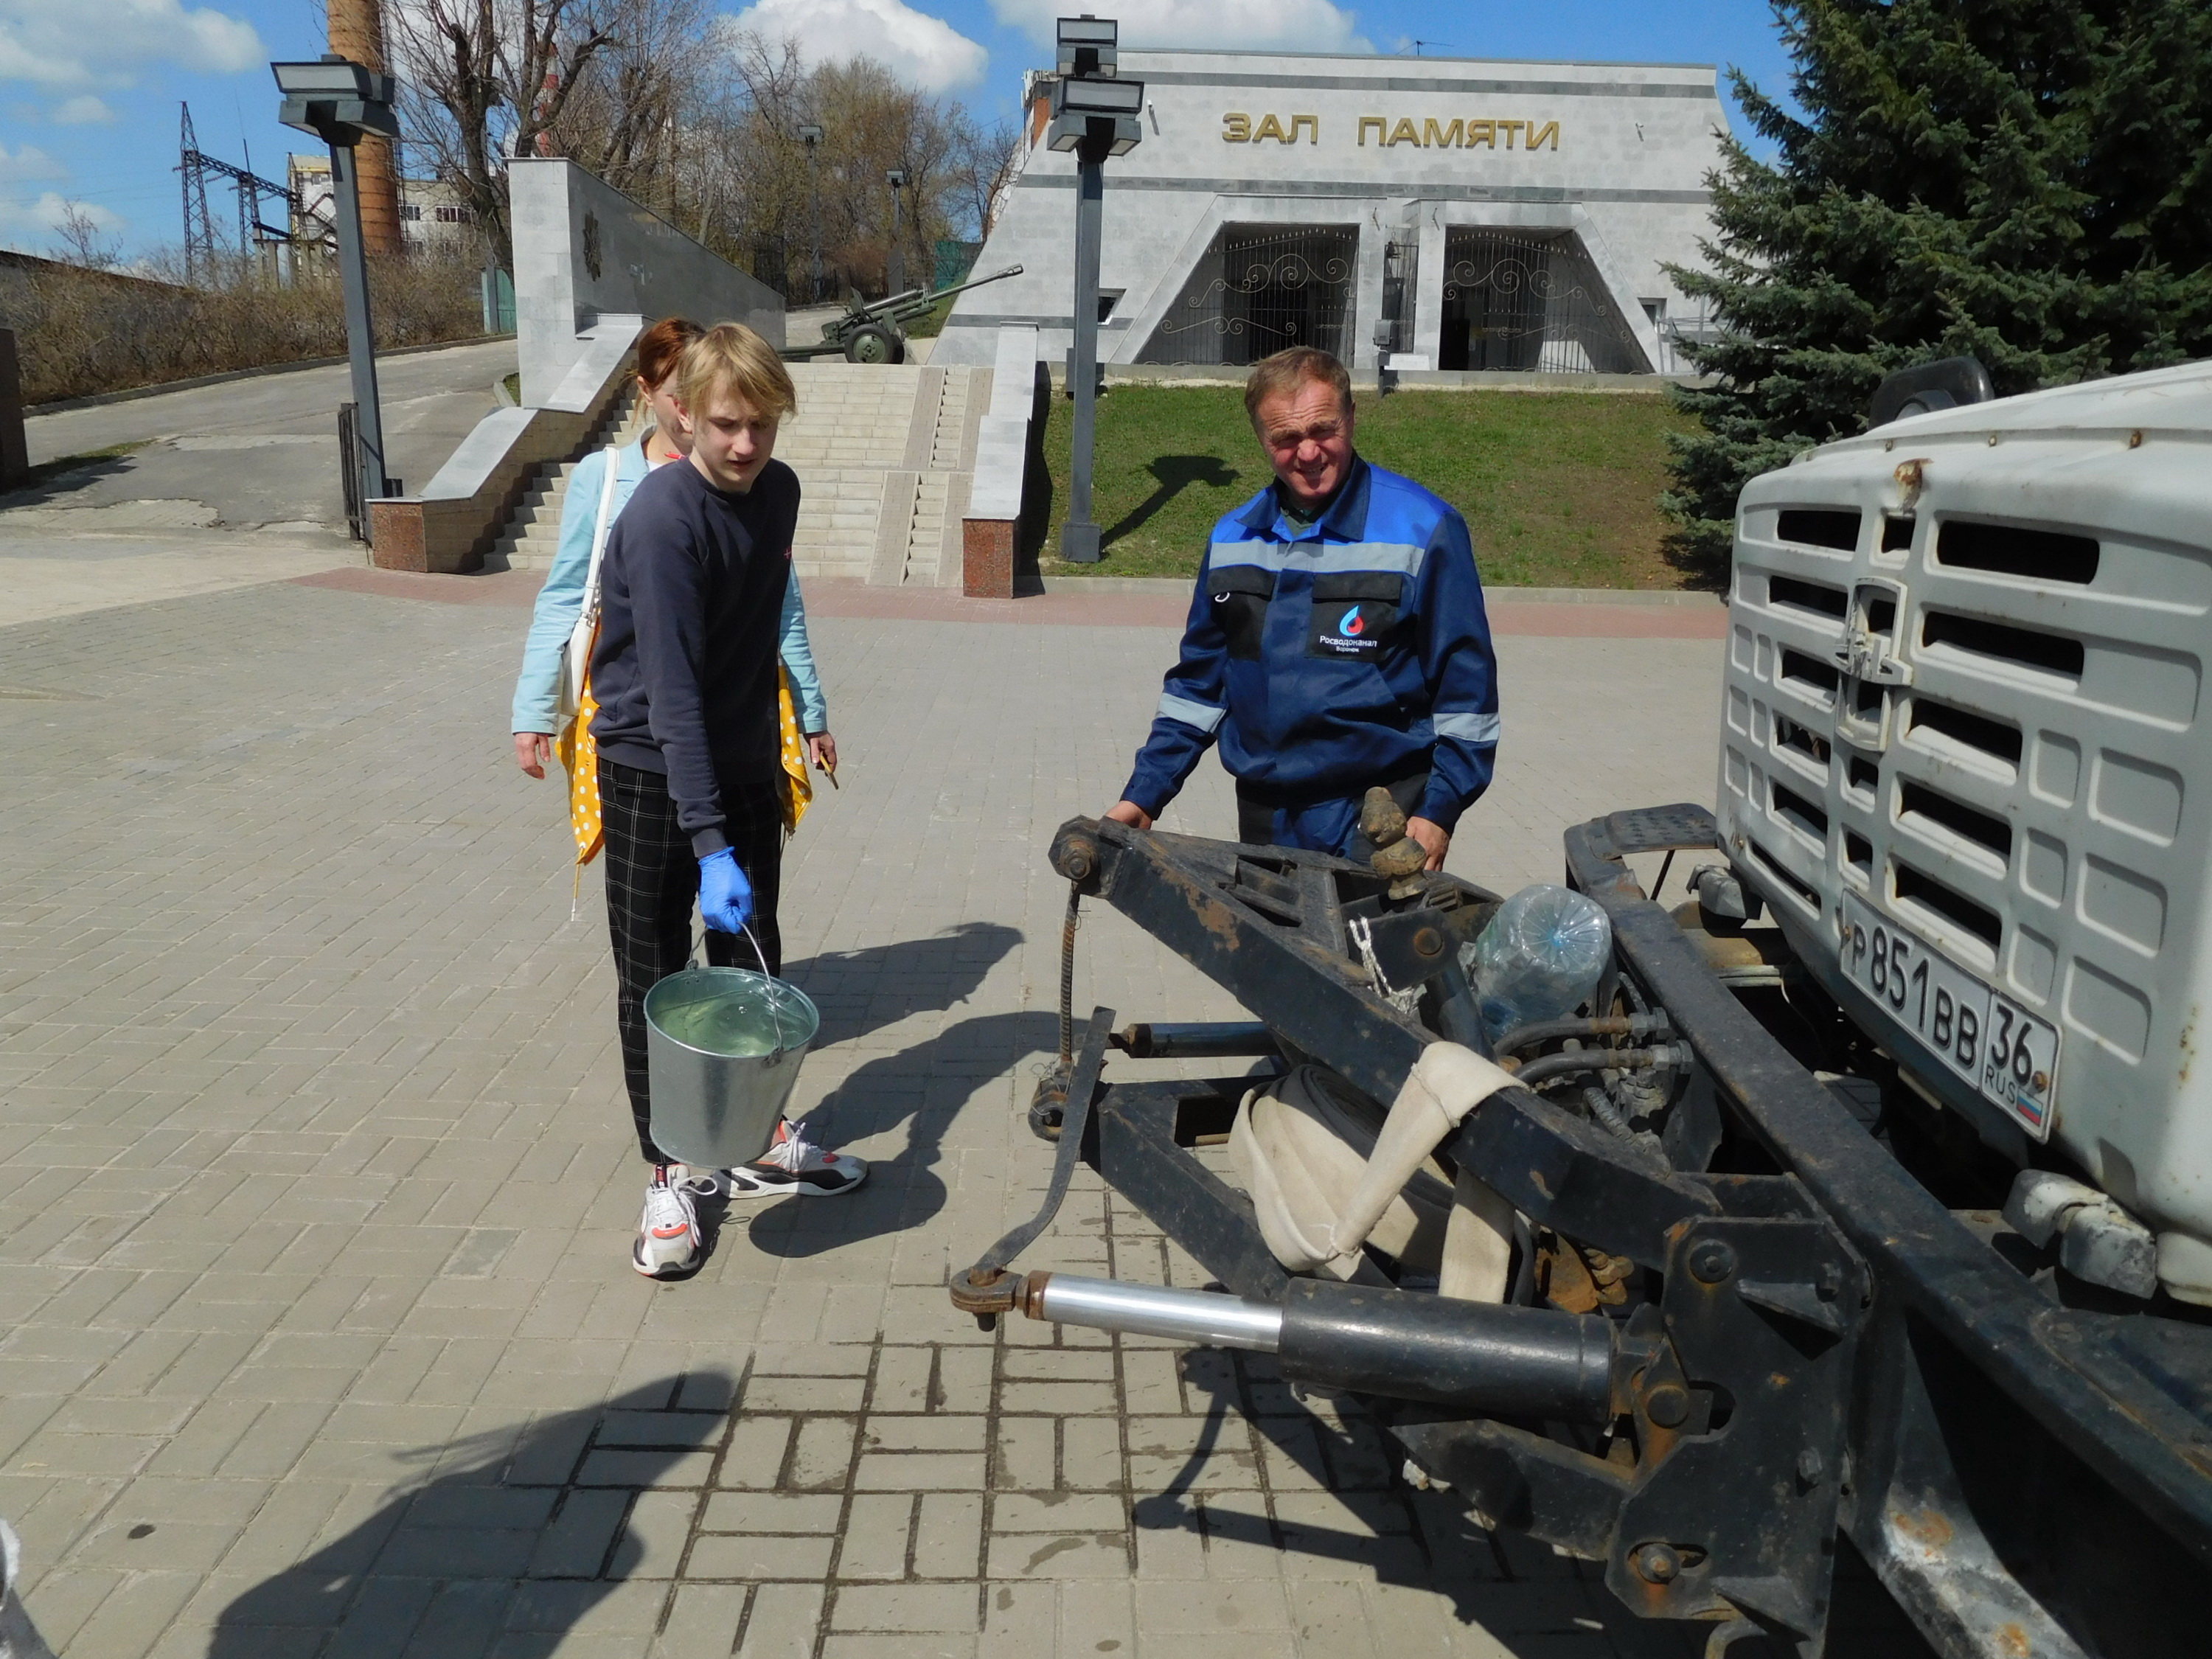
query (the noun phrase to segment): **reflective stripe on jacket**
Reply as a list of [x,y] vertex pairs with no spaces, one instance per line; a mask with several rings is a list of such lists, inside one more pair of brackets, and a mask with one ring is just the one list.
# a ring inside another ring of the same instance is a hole
[[1429,769],[1431,778],[1419,814],[1448,830],[1490,784],[1499,726],[1495,659],[1468,532],[1458,511],[1415,483],[1356,459],[1345,485],[1326,514],[1303,527],[1281,515],[1272,485],[1215,526],[1197,584],[1177,665],[1166,675],[1158,714],[1123,796],[1155,816],[1175,796],[1208,745],[1218,741],[1224,764],[1247,790],[1285,805],[1336,798]]

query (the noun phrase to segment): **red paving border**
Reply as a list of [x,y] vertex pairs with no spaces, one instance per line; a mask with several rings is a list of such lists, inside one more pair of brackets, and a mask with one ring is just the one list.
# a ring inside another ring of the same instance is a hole
[[[1188,611],[1186,600],[1157,594],[1059,592],[1011,600],[977,599],[940,589],[874,587],[858,581],[817,579],[805,585],[808,610],[817,616],[893,620],[1180,629]],[[1536,601],[1493,597],[1489,609],[1494,633],[1504,636],[1720,640],[1727,635],[1727,611],[1719,599],[1675,604]],[[478,575],[421,574],[354,567],[295,578],[299,585],[433,603],[529,606],[544,579],[538,572],[516,570]]]
[[470,575],[432,574],[385,570],[362,566],[342,568],[291,579],[295,584],[372,595],[455,605],[532,605],[544,580],[542,572],[515,570]]

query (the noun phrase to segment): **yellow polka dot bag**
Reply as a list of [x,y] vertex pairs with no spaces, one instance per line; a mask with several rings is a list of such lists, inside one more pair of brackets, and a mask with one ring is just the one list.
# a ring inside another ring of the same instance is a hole
[[[583,606],[562,661],[562,705],[570,714],[556,738],[556,752],[569,777],[569,804],[577,871],[597,857],[605,844],[597,768],[597,751],[590,725],[598,706],[589,687],[589,670],[599,630],[601,562],[611,523],[618,451],[610,447]],[[784,817],[786,836],[793,835],[811,801],[813,792],[788,669],[778,663],[778,688],[781,763],[786,776]]]

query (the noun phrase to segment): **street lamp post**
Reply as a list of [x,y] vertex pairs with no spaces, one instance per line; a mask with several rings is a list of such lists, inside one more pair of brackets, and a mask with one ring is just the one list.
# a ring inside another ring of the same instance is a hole
[[902,191],[907,182],[907,174],[903,170],[894,168],[885,173],[891,191],[893,210],[890,246],[887,273],[890,293],[895,295],[904,291],[903,258],[901,232],[902,216],[901,211]]
[[1109,156],[1124,155],[1140,141],[1144,83],[1117,77],[1117,22],[1088,16],[1058,21],[1058,68],[1048,141],[1053,150],[1075,153],[1078,172],[1072,352],[1067,373],[1073,404],[1069,516],[1061,531],[1060,556],[1070,562],[1097,562],[1102,556],[1100,528],[1093,520],[1092,493],[1103,228],[1103,164]]
[[810,174],[810,207],[811,227],[811,301],[818,304],[822,297],[823,280],[818,179],[818,149],[825,136],[823,129],[818,125],[808,124],[799,127],[799,136],[806,147]]
[[365,530],[369,501],[390,495],[375,368],[356,148],[365,136],[398,137],[392,79],[332,53],[315,62],[272,63],[271,69],[284,99],[279,118],[283,124],[323,139],[330,149],[337,246],[356,411],[357,469],[356,483]]

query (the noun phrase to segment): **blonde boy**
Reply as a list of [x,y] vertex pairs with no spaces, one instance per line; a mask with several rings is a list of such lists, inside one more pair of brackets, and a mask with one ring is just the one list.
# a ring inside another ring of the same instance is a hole
[[641,483],[610,535],[603,563],[601,629],[592,662],[611,937],[618,978],[617,1019],[639,1150],[653,1170],[632,1263],[648,1277],[676,1277],[696,1267],[701,1257],[695,1198],[726,1186],[732,1198],[847,1193],[866,1176],[865,1164],[817,1149],[787,1123],[762,1160],[731,1171],[693,1173],[672,1160],[653,1142],[642,1001],[653,984],[688,961],[694,898],[706,923],[708,960],[720,965],[755,966],[748,930],[772,974],[781,970],[781,941],[775,913],[783,820],[776,675],[778,623],[801,490],[794,472],[772,456],[780,422],[796,409],[795,388],[775,351],[750,329],[727,323],[709,330],[687,349],[678,371],[678,409],[693,440],[688,464],[664,466]]

